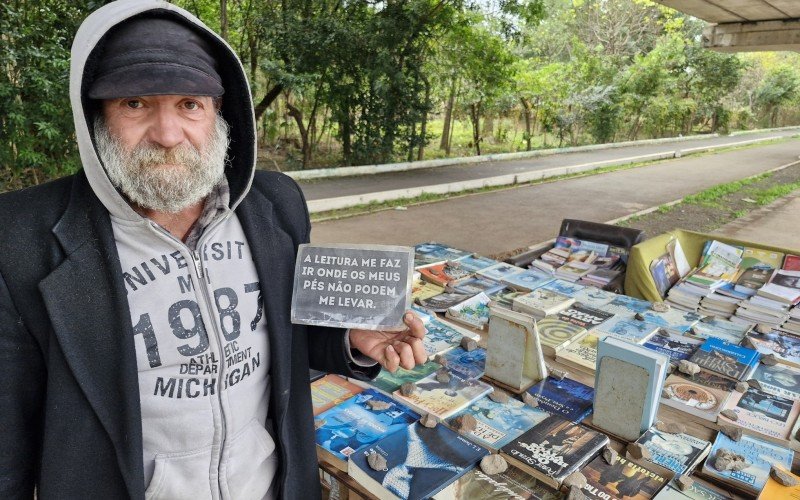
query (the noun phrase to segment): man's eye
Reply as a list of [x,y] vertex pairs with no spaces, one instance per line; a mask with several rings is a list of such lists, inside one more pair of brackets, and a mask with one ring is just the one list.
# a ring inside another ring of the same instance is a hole
[[199,103],[195,101],[185,101],[184,105],[186,109],[192,111],[196,110],[200,108]]
[[129,100],[125,102],[126,106],[131,109],[139,109],[143,106],[141,102],[142,101],[134,100]]

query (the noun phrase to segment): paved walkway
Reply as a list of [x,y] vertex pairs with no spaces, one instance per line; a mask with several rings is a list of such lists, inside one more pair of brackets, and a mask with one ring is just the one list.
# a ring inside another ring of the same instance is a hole
[[795,193],[779,200],[766,207],[753,211],[747,216],[736,220],[720,228],[716,233],[738,239],[792,249],[800,252],[800,193]]
[[[405,210],[390,210],[333,221],[318,222],[313,225],[312,241],[319,244],[340,242],[412,245],[423,241],[434,240],[488,255],[528,246],[554,237],[563,218],[608,221],[681,198],[710,187],[760,173],[795,161],[800,153],[800,140],[794,139],[783,143],[711,155],[670,160],[644,167],[451,199],[440,202],[409,207]],[[797,222],[785,231],[797,232]],[[761,237],[748,239],[766,240]]]
[[525,159],[462,165],[456,165],[374,175],[299,181],[307,200],[315,200],[417,187],[428,186],[475,179],[561,167],[604,162],[601,166],[607,166],[630,162],[629,158],[645,155],[716,145],[722,145],[770,137],[789,137],[797,134],[799,130],[787,130],[671,142],[653,145],[634,146],[574,153],[561,153],[548,156]]

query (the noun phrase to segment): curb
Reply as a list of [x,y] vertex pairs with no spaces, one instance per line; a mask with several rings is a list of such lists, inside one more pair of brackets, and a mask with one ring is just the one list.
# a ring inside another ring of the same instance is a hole
[[307,204],[310,213],[317,213],[374,203],[381,203],[401,199],[414,198],[427,194],[447,194],[488,187],[510,186],[570,174],[580,173],[597,169],[609,165],[623,165],[645,161],[668,159],[720,149],[770,141],[783,136],[773,136],[764,138],[754,139],[721,145],[707,146],[613,159],[590,163],[586,163],[491,177],[409,188],[314,200],[309,200]]

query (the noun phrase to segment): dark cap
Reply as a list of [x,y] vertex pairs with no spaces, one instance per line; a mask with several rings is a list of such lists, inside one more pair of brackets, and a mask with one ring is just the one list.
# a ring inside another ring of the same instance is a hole
[[217,97],[224,93],[221,78],[217,71],[217,65],[211,46],[202,36],[188,27],[172,20],[153,18],[140,18],[122,24],[107,34],[88,95],[92,99],[102,99],[154,95],[199,95]]

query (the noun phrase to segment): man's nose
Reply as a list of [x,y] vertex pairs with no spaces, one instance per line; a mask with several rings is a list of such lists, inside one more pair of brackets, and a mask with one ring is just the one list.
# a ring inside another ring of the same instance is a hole
[[148,139],[153,143],[159,144],[166,149],[172,148],[180,144],[185,140],[185,136],[182,124],[180,118],[177,113],[171,110],[161,108],[156,111],[152,121],[148,130]]

